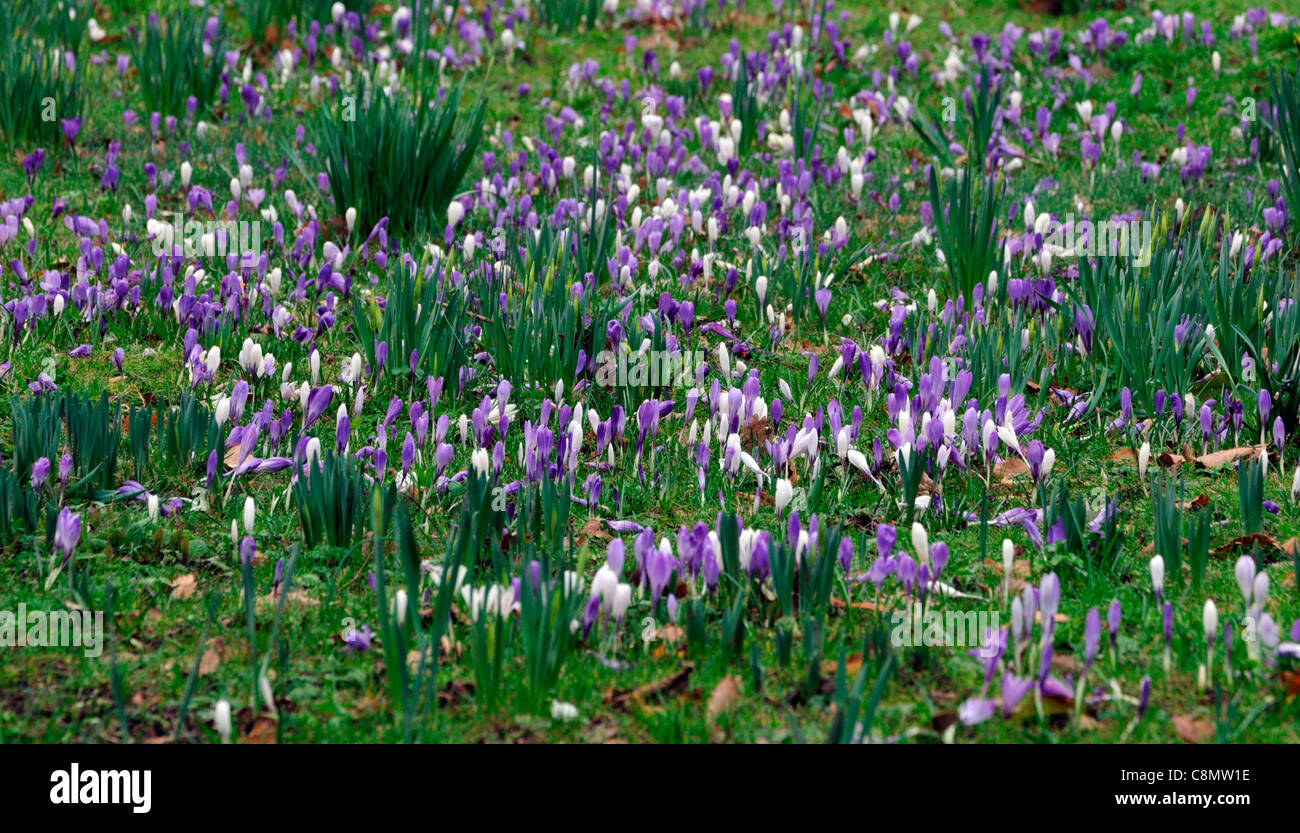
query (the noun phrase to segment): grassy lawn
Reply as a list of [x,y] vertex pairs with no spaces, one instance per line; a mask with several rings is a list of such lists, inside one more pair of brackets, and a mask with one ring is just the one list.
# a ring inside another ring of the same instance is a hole
[[[37,1],[0,19],[0,129],[12,149],[0,187],[0,742],[720,742],[1295,743],[1300,682],[1299,359],[1294,166],[1284,173],[1288,145],[1300,151],[1300,122],[1274,123],[1275,74],[1297,75],[1300,20],[1233,0],[1035,13],[1020,3],[748,4],[611,4],[588,26],[583,2],[474,2],[413,10],[260,0],[209,4]],[[102,612],[103,640],[95,649],[6,644],[4,611]],[[162,241],[176,211],[220,243],[226,219],[258,224],[252,253],[167,255]],[[1119,252],[1090,253],[1075,232],[1082,222],[1132,229]],[[913,605],[963,624],[935,639],[898,621]],[[987,662],[978,655],[988,629],[1004,642]],[[655,379],[652,360],[686,371]]]

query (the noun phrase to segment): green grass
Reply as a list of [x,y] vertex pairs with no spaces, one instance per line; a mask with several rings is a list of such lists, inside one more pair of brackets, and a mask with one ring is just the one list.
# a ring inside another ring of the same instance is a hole
[[[212,706],[224,696],[239,710],[253,704],[249,669],[266,661],[278,707],[274,736],[284,742],[374,742],[406,739],[383,645],[358,655],[341,649],[339,636],[351,620],[378,628],[376,599],[367,582],[375,546],[303,548],[296,511],[283,474],[243,477],[225,502],[153,523],[138,503],[81,504],[87,530],[77,551],[77,571],[91,580],[90,606],[102,608],[112,584],[116,661],[83,658],[76,649],[0,652],[0,742],[216,741]],[[755,599],[748,613],[745,646],[736,658],[719,649],[722,604],[710,610],[710,648],[639,639],[649,600],[638,598],[627,616],[613,669],[591,641],[575,647],[546,705],[530,713],[521,684],[522,649],[512,649],[501,701],[493,711],[476,695],[470,628],[458,619],[435,683],[438,695],[414,728],[414,739],[456,742],[598,742],[823,741],[833,726],[835,661],[842,648],[852,659],[882,622],[871,609],[832,609],[819,648],[806,649],[807,622],[783,622],[777,603]],[[1174,742],[1174,718],[1189,717],[1213,727],[1214,740],[1295,743],[1297,708],[1284,680],[1256,669],[1207,694],[1196,690],[1203,597],[1218,599],[1221,618],[1242,613],[1231,554],[1212,553],[1203,593],[1177,591],[1173,672],[1161,670],[1162,641],[1144,549],[1154,538],[1150,491],[1131,464],[1111,457],[1125,440],[1102,429],[1117,414],[1117,391],[1081,424],[1064,426],[1044,390],[1029,396],[1050,411],[1038,438],[1057,451],[1056,477],[1075,495],[1105,495],[1125,509],[1122,547],[1112,569],[1092,569],[1077,555],[1037,551],[1023,531],[958,524],[949,512],[926,516],[930,539],[947,543],[953,555],[943,580],[1000,601],[998,559],[1004,533],[1026,554],[1033,581],[1054,570],[1062,579],[1057,676],[1079,663],[1086,611],[1120,599],[1125,615],[1115,666],[1103,647],[1089,686],[1113,679],[1131,697],[1144,674],[1152,677],[1152,706],[1132,729],[1132,705],[1104,703],[1081,722],[1062,715],[991,721],[952,733],[959,742]],[[1266,165],[1224,176],[1226,158],[1245,154],[1244,142],[1229,138],[1238,112],[1220,113],[1225,97],[1266,99],[1270,69],[1296,60],[1290,33],[1269,29],[1254,60],[1241,41],[1220,40],[1224,71],[1212,73],[1209,48],[1124,45],[1109,55],[1090,87],[1071,81],[1068,100],[1116,101],[1127,126],[1121,149],[1161,160],[1173,149],[1173,126],[1182,121],[1192,142],[1213,145],[1215,167],[1205,180],[1186,189],[1167,173],[1151,188],[1130,170],[1083,171],[1077,140],[1067,137],[1055,162],[1033,158],[1015,182],[1017,199],[1046,176],[1059,184],[1034,200],[1037,211],[1070,212],[1077,197],[1099,214],[1171,206],[1181,196],[1193,212],[1211,206],[1236,227],[1264,225],[1244,193],[1259,194],[1276,171]],[[175,172],[185,157],[223,205],[237,141],[247,145],[263,182],[319,106],[293,87],[278,90],[271,124],[212,117],[208,136],[151,137],[135,66],[120,80],[111,60],[93,67],[83,44],[84,90],[99,89],[70,159],[49,158],[33,187],[38,264],[68,270],[79,255],[75,239],[48,210],[57,195],[89,217],[118,218],[129,203],[142,229],[146,161]],[[811,411],[840,393],[825,377],[842,334],[866,348],[888,330],[888,314],[874,305],[896,285],[924,306],[928,289],[943,293],[947,279],[930,251],[906,247],[929,189],[909,155],[929,153],[915,132],[893,123],[878,134],[871,192],[893,193],[881,176],[901,176],[898,215],[867,199],[854,206],[837,187],[818,203],[817,234],[842,214],[854,232],[851,245],[829,270],[837,274],[826,331],[810,308],[772,353],[749,291],[739,292],[739,336],[751,344],[766,396],[784,379]],[[601,75],[630,78],[633,96],[613,109],[621,120],[639,116],[640,63],[624,63],[623,36],[658,37],[662,74],[675,59],[689,82],[700,65],[714,64],[731,37],[754,49],[779,22],[766,4],[754,4],[738,19],[718,21],[712,31],[655,32],[650,26],[572,34],[528,30],[525,50],[441,79],[483,93],[486,131],[481,151],[504,152],[499,129],[536,137],[564,105],[586,118],[591,139],[604,96],[588,86],[573,93],[564,87],[569,65],[590,57],[601,62]],[[119,398],[128,405],[172,405],[187,382],[175,320],[114,320],[105,334],[67,314],[0,356],[13,363],[0,395],[26,397],[26,382],[47,369],[63,389]],[[870,727],[877,737],[921,742],[942,740],[961,702],[979,693],[982,669],[964,650],[901,650]],[[621,475],[622,510],[576,508],[570,535],[589,584],[609,535],[582,527],[589,517],[652,524],[658,537],[717,513],[715,497],[702,506],[688,454],[660,452],[661,484]],[[910,38],[922,55],[922,80],[899,79],[899,91],[925,110],[942,106],[926,74],[947,54],[934,25],[945,18],[960,36],[1016,25],[1062,27],[1070,39],[1092,16],[1043,19],[1013,5],[923,3],[907,4],[927,21]],[[859,540],[854,571],[868,569],[876,521],[899,524],[901,546],[911,547],[895,496],[832,471],[818,510]],[[299,548],[292,587],[273,641],[274,604],[255,611],[256,650],[251,652],[231,523],[241,517],[244,494],[256,499],[258,558],[252,573],[259,598],[269,594],[277,561]],[[0,609],[61,607],[73,599],[65,581],[43,593],[37,563],[51,551],[44,530],[0,542]],[[1217,549],[1243,534],[1235,473],[1228,467],[1185,474],[1187,500],[1203,494],[1214,520],[1211,545]],[[943,497],[949,505],[978,513],[986,494],[989,514],[1039,503],[1026,475],[1002,482],[948,476]],[[425,489],[411,510],[423,559],[445,552],[460,500]],[[1280,542],[1300,535],[1300,508],[1286,497],[1300,452],[1290,444],[1284,474],[1271,465],[1264,494],[1282,505],[1263,530]],[[1272,611],[1285,635],[1300,612],[1294,562],[1263,552],[1272,583]],[[154,451],[141,481],[160,497],[189,497],[198,472],[180,472]],[[329,221],[343,213],[316,188],[316,164],[288,167],[286,185],[318,205],[328,240],[342,240]],[[749,525],[782,530],[769,499],[754,512],[752,479],[724,496]],[[329,378],[362,344],[339,326],[321,344],[322,375]],[[878,44],[890,8],[852,9],[845,36]],[[862,71],[840,66],[825,69],[839,100],[868,83],[878,56]],[[849,402],[864,408],[863,437],[882,436],[888,426],[883,400],[857,392]],[[301,344],[262,334],[263,345],[302,377],[310,359]],[[684,685],[628,705],[616,695],[688,669]],[[101,193],[99,180],[108,139],[121,142],[121,186]],[[708,715],[711,695],[728,676],[739,682],[739,700],[719,718]],[[372,431],[398,386],[371,393],[356,424]],[[1212,16],[1220,30],[1250,3],[1172,5]],[[0,198],[29,193],[17,162],[0,166]],[[1026,70],[1025,123],[1052,94]],[[696,321],[721,321],[724,312],[713,292],[697,292]],[[852,269],[848,252],[896,250],[896,259]],[[238,27],[228,37],[260,71],[272,71]],[[557,148],[585,167],[590,151],[571,130]],[[685,445],[680,417],[672,416],[659,435],[670,452]],[[781,664],[776,633],[792,623],[798,630],[788,666]],[[143,18],[120,3],[107,3],[114,32]],[[833,594],[851,602],[872,601],[869,583],[846,589],[837,577]],[[0,447],[10,459],[12,420],[7,398],[0,407]],[[468,413],[487,392],[481,378],[450,414]],[[532,420],[543,395],[520,389],[512,399]],[[159,212],[184,204],[179,180],[160,192]],[[574,704],[579,720],[551,720],[550,698]],[[617,395],[593,389],[586,400],[606,417]],[[201,662],[186,720],[177,726],[196,656]],[[809,386],[802,351],[818,353],[822,371]],[[190,574],[197,584],[193,595],[173,594],[173,582]],[[1058,133],[1077,118],[1069,105],[1052,116]],[[337,398],[323,419],[322,442],[331,443]],[[1191,75],[1200,92],[1189,114],[1182,94]],[[90,359],[69,358],[71,346],[94,343]],[[792,267],[773,264],[773,296]],[[120,375],[108,361],[115,346],[128,357]],[[688,113],[715,116],[717,106],[690,102]],[[394,467],[402,437],[389,435],[389,465]],[[850,122],[832,109],[827,118],[836,133]],[[118,470],[131,470],[125,430]],[[1138,97],[1127,92],[1134,72],[1145,77]],[[241,736],[254,727],[251,708],[239,718]],[[869,695],[878,658],[866,652]],[[390,582],[402,580],[395,555],[387,562]],[[135,109],[141,121],[125,129],[124,110]],[[223,360],[232,368],[242,330]],[[1108,141],[1102,163],[1114,169],[1114,149]],[[403,237],[412,248],[442,238]],[[468,464],[460,447],[450,472]],[[507,477],[519,476],[510,448]],[[440,79],[424,77],[427,96]],[[243,109],[234,88],[229,109]],[[24,154],[40,144],[14,142]],[[133,257],[148,245],[127,243]]]

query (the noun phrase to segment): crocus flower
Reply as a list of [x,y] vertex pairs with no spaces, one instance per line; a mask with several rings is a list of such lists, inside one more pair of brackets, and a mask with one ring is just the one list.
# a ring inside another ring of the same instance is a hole
[[41,457],[33,464],[30,483],[33,491],[40,491],[44,486],[47,481],[51,468],[50,460],[46,457]]
[[1203,608],[1203,624],[1207,647],[1206,678],[1207,686],[1212,683],[1213,669],[1213,654],[1214,642],[1218,627],[1218,614],[1217,607],[1213,599],[1207,599]]
[[1248,555],[1243,555],[1236,562],[1234,571],[1236,580],[1243,597],[1245,605],[1249,609],[1256,572],[1256,566],[1253,558]]
[[1095,658],[1099,645],[1102,625],[1100,613],[1097,607],[1091,607],[1088,612],[1085,622],[1085,676],[1090,668]]
[[67,562],[78,543],[81,535],[82,523],[81,518],[65,506],[60,512],[57,518],[54,539],[55,548],[62,554],[63,562]]

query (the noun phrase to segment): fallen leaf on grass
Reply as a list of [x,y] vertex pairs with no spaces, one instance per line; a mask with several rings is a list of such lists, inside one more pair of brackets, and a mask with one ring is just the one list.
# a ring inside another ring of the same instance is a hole
[[1272,536],[1262,533],[1254,533],[1235,538],[1211,551],[1216,555],[1233,555],[1240,551],[1248,551],[1256,547],[1264,551],[1279,551],[1293,556],[1295,545],[1295,539],[1291,539],[1284,543],[1280,543]]
[[1193,460],[1198,468],[1214,469],[1233,462],[1258,457],[1266,448],[1265,444],[1221,450],[1197,457]]
[[869,601],[854,601],[848,604],[842,599],[832,596],[830,599],[830,606],[835,609],[843,609],[847,607],[854,609],[862,610],[877,611],[882,609],[874,603]]
[[[1029,560],[1017,558],[1013,562],[1009,583],[1009,594],[1014,595],[1020,592],[1024,585],[1031,578],[1031,570]],[[1000,591],[1004,578],[1003,565],[987,557],[982,563],[996,578],[996,583],[984,587],[985,591],[992,593],[995,589]],[[1022,551],[1023,547],[1016,547],[1017,551]]]
[[706,717],[710,723],[723,714],[731,712],[738,703],[740,696],[740,687],[735,677],[729,675],[719,682],[711,694],[706,707]]
[[195,574],[191,573],[180,576],[171,582],[171,599],[186,599],[194,596],[197,589],[197,580]]
[[670,623],[656,628],[654,634],[656,640],[671,644],[675,644],[682,641],[685,637],[685,632],[681,627]]
[[1284,670],[1280,672],[1280,679],[1287,687],[1287,696],[1288,700],[1294,699],[1298,695],[1300,695],[1300,673],[1292,672]]
[[[845,657],[845,673],[847,678],[855,678],[861,669],[863,657],[861,652],[856,652]],[[822,668],[823,675],[834,676],[838,670],[838,660],[828,660],[823,663]]]
[[[319,605],[319,601],[310,595],[304,590],[291,590],[284,599],[286,609],[295,607],[302,608],[311,608]],[[280,600],[278,593],[272,592],[257,599],[257,613],[272,612],[278,607]]]
[[257,718],[241,739],[240,743],[264,745],[272,745],[277,743],[277,721],[273,718],[265,715]]
[[609,541],[611,537],[610,533],[605,529],[601,520],[596,518],[590,518],[578,529],[575,535],[576,543],[580,546],[593,539],[599,541]]
[[997,477],[1007,479],[1028,473],[1030,469],[1027,463],[1023,460],[1019,458],[1010,458],[997,462],[993,468],[993,474]]
[[208,647],[204,652],[200,660],[199,668],[198,672],[199,676],[206,676],[216,672],[220,668],[221,657],[218,651],[212,647]]
[[1184,715],[1177,715],[1173,719],[1176,734],[1182,741],[1193,744],[1198,744],[1210,739],[1214,733],[1214,727],[1208,721],[1195,719]]
[[684,690],[687,682],[694,669],[694,664],[688,662],[672,674],[631,690],[609,690],[603,699],[606,704],[625,710],[632,705],[644,705],[645,701]]

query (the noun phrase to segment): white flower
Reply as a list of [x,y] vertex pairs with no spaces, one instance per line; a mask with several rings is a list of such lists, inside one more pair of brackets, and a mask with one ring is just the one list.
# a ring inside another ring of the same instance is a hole
[[232,732],[232,722],[231,705],[228,700],[223,698],[216,703],[214,714],[214,726],[220,738],[222,743],[228,743]]
[[1243,597],[1245,605],[1249,606],[1251,600],[1256,572],[1256,566],[1252,557],[1248,555],[1242,555],[1236,563],[1234,571],[1236,580]]
[[571,703],[554,700],[551,705],[551,715],[552,719],[565,722],[577,719],[579,715],[577,708]]
[[1151,452],[1149,443],[1144,442],[1138,451],[1137,458],[1137,464],[1139,476],[1144,479],[1146,474],[1150,458]]
[[620,621],[623,619],[630,605],[632,589],[630,585],[625,583],[621,583],[616,586],[613,602],[611,606],[611,615],[613,619]]
[[793,497],[793,488],[791,483],[788,479],[778,478],[775,485],[775,493],[774,498],[777,515],[780,516]]
[[923,564],[929,564],[929,549],[928,534],[924,527],[918,522],[914,521],[912,525],[911,536],[913,547],[917,553],[919,561]]
[[490,468],[490,456],[488,450],[481,448],[477,448],[471,454],[471,463],[476,473],[487,478]]
[[1203,620],[1204,630],[1207,640],[1213,640],[1218,628],[1218,613],[1216,603],[1211,599],[1207,599],[1203,608]]
[[253,497],[247,496],[243,508],[243,522],[245,534],[252,535],[254,530],[256,511],[256,504]]
[[396,621],[396,625],[399,630],[403,628],[407,612],[408,602],[408,595],[404,589],[398,589],[395,594],[393,605],[393,614]]
[[1162,593],[1165,574],[1165,563],[1163,557],[1157,553],[1150,561],[1150,574],[1154,591],[1158,594]]

